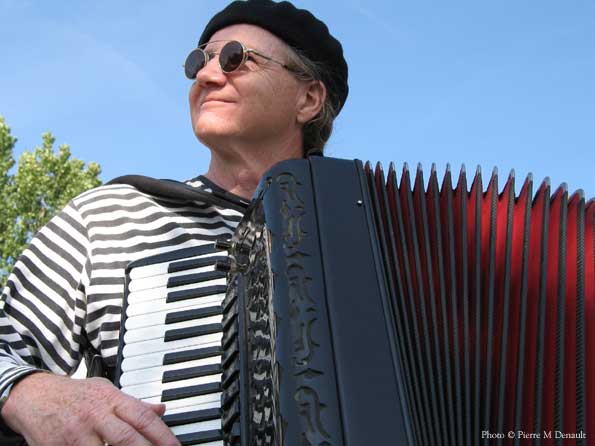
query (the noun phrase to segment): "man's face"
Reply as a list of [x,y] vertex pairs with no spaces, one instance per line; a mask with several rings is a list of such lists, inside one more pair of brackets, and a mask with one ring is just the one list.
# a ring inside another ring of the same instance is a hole
[[[224,73],[220,68],[218,56],[213,57],[205,67],[199,71],[189,94],[191,117],[194,131],[199,140],[212,149],[225,146],[231,142],[264,144],[268,142],[282,142],[299,129],[296,119],[297,105],[299,98],[304,92],[304,86],[287,70],[278,64],[250,53],[251,58],[239,69],[231,73]],[[253,25],[239,24],[221,29],[212,36],[208,50],[217,53],[226,42],[214,42],[234,40],[242,42],[245,46],[283,63],[287,62],[287,48],[283,42],[268,31]]]

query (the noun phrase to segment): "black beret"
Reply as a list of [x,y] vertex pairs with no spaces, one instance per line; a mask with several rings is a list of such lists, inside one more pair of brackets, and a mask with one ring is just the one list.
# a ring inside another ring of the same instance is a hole
[[224,9],[215,15],[206,26],[199,40],[199,45],[207,43],[213,34],[219,30],[228,26],[242,23],[255,25],[265,29],[274,34],[290,46],[303,52],[309,59],[322,65],[328,73],[321,79],[324,83],[337,113],[340,111],[348,95],[348,69],[340,42],[330,34],[326,25],[315,17],[307,10],[297,8],[291,3],[284,1],[278,3],[270,0],[238,0],[231,3]]

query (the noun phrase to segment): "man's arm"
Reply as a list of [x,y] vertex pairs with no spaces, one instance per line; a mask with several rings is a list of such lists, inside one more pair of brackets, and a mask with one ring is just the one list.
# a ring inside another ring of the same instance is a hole
[[[106,442],[113,445],[148,445],[171,446],[179,443],[161,419],[166,406],[144,403],[121,392],[105,379],[74,380],[66,377],[75,371],[82,357],[80,336],[86,316],[86,291],[90,278],[89,241],[83,220],[75,205],[71,203],[34,237],[30,245],[21,256],[8,280],[0,301],[0,391],[12,386],[0,413],[5,432],[9,428],[21,435],[30,446],[47,446],[73,444],[102,446]],[[0,443],[5,445],[5,441],[0,435]]]
[[[70,374],[75,370],[81,360],[80,343],[75,333],[80,333],[85,314],[84,299],[85,269],[88,247],[88,240],[85,227],[74,205],[70,203],[62,212],[51,220],[35,237],[16,263],[3,291],[0,302],[0,394],[4,394],[5,399],[10,395],[7,391],[26,376],[34,372],[47,371],[62,375]],[[9,432],[2,420],[2,431]]]

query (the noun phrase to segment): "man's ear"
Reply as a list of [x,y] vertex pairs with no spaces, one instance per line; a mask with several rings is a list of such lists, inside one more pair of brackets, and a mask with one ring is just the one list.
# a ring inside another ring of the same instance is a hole
[[321,110],[326,98],[326,88],[322,81],[318,80],[308,82],[298,102],[297,121],[301,124],[305,124],[315,118]]

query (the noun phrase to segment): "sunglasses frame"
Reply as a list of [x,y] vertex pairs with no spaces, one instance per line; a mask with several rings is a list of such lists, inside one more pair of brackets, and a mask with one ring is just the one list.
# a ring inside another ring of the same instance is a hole
[[[296,70],[283,63],[261,53],[257,50],[245,46],[241,41],[235,40],[215,40],[203,44],[192,50],[189,54],[186,59],[195,51],[199,50],[203,54],[205,61],[202,67],[197,70],[193,77],[186,75],[191,80],[195,79],[197,74],[205,67],[214,56],[219,56],[224,47],[231,43],[238,43],[242,49],[242,60],[237,67],[231,70],[225,70],[221,63],[221,59],[219,57],[219,66],[224,73],[228,74],[238,70],[240,68],[246,63],[249,57],[249,54],[254,54],[267,60],[275,63],[295,74]],[[222,46],[218,53],[209,53],[203,49],[208,45],[214,43],[219,43],[222,42],[228,42]],[[181,66],[186,70],[186,63]]]

